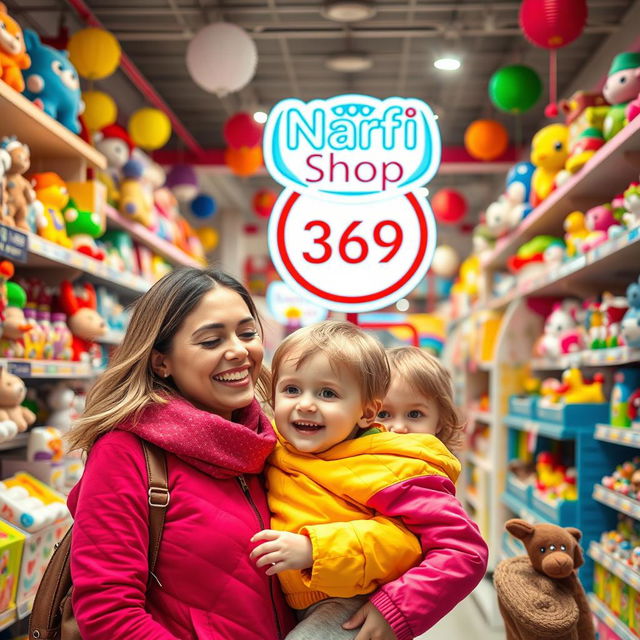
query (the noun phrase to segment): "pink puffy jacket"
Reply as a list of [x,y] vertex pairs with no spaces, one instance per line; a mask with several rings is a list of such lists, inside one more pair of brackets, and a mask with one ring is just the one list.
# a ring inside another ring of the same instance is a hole
[[292,627],[291,613],[284,603],[277,580],[266,576],[249,558],[251,536],[269,525],[269,514],[261,479],[257,476],[245,476],[249,496],[244,492],[240,479],[218,480],[200,472],[171,454],[167,454],[170,500],[155,573],[163,587],[152,581],[148,593],[148,480],[140,439],[129,433],[116,430],[100,438],[91,451],[83,478],[69,496],[69,508],[77,516],[74,524],[71,567],[74,586],[74,611],[83,637],[92,640],[280,640]]

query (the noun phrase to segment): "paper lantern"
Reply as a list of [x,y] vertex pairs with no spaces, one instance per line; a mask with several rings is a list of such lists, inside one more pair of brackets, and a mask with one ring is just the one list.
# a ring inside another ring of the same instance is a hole
[[158,109],[150,108],[142,108],[135,112],[129,120],[128,127],[129,134],[136,145],[147,150],[155,150],[160,148],[166,144],[171,136],[172,129],[170,120],[166,114]]
[[181,202],[188,202],[194,199],[198,192],[198,179],[195,170],[190,165],[176,165],[172,167],[167,175],[165,186],[170,189],[177,199]]
[[456,251],[448,245],[439,245],[435,250],[432,262],[431,269],[435,274],[444,278],[453,278],[456,274],[460,263],[460,259]]
[[75,33],[69,41],[68,46],[69,57],[71,62],[82,77],[91,80],[96,80],[108,77],[116,70],[120,62],[121,54],[121,48],[116,38],[110,32],[97,28],[86,28]]
[[209,252],[214,250],[217,246],[219,241],[219,236],[218,232],[214,229],[208,227],[204,228],[196,229],[196,233],[200,241],[205,252]]
[[453,189],[441,189],[433,197],[431,203],[435,218],[440,222],[446,224],[454,224],[461,220],[465,215],[467,210],[467,201],[461,193]]
[[526,38],[536,46],[547,49],[557,49],[565,46],[579,37],[583,30],[587,19],[587,5],[586,0],[524,0],[520,6],[519,19],[520,25]]
[[223,133],[224,138],[228,146],[233,148],[248,147],[254,147],[260,144],[262,136],[262,128],[253,118],[251,114],[244,112],[240,112],[230,117],[224,124]]
[[252,202],[253,211],[258,217],[265,218],[269,218],[270,215],[278,196],[275,192],[269,189],[263,189],[256,192],[253,197]]
[[208,218],[214,215],[217,208],[217,204],[213,197],[207,194],[199,194],[190,202],[190,209],[195,216],[202,219]]
[[464,141],[466,149],[471,156],[477,159],[485,161],[493,160],[499,157],[507,150],[508,144],[508,134],[505,128],[501,123],[491,120],[478,120],[471,123],[465,132]]
[[542,91],[542,83],[538,74],[532,68],[522,65],[508,65],[495,72],[489,81],[489,95],[494,105],[500,110],[516,114],[528,111],[538,100]]
[[117,107],[115,102],[111,96],[101,91],[86,91],[82,93],[82,99],[85,105],[85,109],[82,115],[88,129],[93,132],[98,131],[114,123],[117,117]]
[[208,25],[201,29],[189,43],[186,58],[187,68],[194,82],[207,91],[222,96],[241,89],[249,83],[254,75],[257,63],[257,50],[254,42],[244,30],[236,25],[224,22],[216,22]]
[[239,149],[227,148],[224,155],[225,162],[234,174],[240,176],[249,176],[255,174],[262,165],[262,151],[260,146],[251,148],[243,147]]

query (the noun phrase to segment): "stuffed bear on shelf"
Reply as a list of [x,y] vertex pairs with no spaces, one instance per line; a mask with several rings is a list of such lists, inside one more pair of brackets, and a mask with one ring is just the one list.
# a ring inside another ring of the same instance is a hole
[[509,533],[523,542],[528,555],[505,559],[497,565],[494,575],[494,579],[500,611],[505,623],[507,640],[537,640],[551,637],[555,640],[595,640],[595,631],[592,616],[584,590],[575,572],[584,562],[579,542],[582,534],[578,529],[571,527],[564,528],[549,524],[532,524],[520,519],[508,520],[505,527]]

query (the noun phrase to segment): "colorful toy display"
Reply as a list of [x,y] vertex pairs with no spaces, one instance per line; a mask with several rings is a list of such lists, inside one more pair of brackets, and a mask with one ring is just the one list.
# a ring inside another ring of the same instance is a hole
[[29,68],[32,62],[26,51],[26,47],[22,30],[19,24],[8,14],[6,5],[0,1],[0,21],[2,25],[0,32],[0,79],[18,92],[24,91],[25,85],[21,71]]
[[545,127],[536,133],[532,141],[531,161],[536,167],[532,180],[532,203],[535,207],[548,196],[556,186],[556,178],[559,172],[564,168],[568,153],[568,128],[561,124],[553,124]]
[[0,147],[9,153],[11,160],[11,165],[7,171],[7,213],[5,217],[6,223],[26,231],[36,231],[28,222],[32,217],[31,212],[36,200],[36,194],[30,183],[24,176],[30,167],[30,151],[28,146],[20,142],[15,136],[3,138],[0,143]]
[[36,223],[38,235],[50,241],[71,249],[72,244],[67,234],[62,210],[67,204],[69,200],[68,191],[64,182],[56,173],[48,172],[33,175],[31,183],[35,190],[36,197],[43,207],[38,216]]

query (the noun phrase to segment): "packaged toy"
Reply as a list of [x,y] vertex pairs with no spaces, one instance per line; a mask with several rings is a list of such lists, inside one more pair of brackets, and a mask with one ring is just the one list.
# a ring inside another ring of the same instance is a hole
[[0,22],[3,26],[0,30],[0,79],[18,92],[24,91],[25,86],[21,70],[27,70],[31,64],[31,60],[26,51],[26,47],[22,30],[18,23],[8,15],[6,5],[0,1]]
[[27,52],[31,58],[31,66],[24,74],[26,88],[23,94],[40,107],[48,114],[73,132],[79,134],[81,130],[79,119],[81,103],[81,97],[79,77],[76,70],[69,60],[67,51],[59,51],[41,43],[38,35],[33,31],[28,29],[24,31],[27,48]]
[[6,177],[7,183],[6,187],[8,196],[7,203],[8,211],[7,220],[17,228],[27,231],[35,230],[28,223],[29,219],[35,216],[35,210],[31,211],[36,201],[36,195],[30,183],[24,176],[30,167],[30,151],[28,146],[18,141],[16,136],[2,138],[0,147],[9,153],[11,160],[11,164]]
[[37,199],[44,206],[37,219],[37,231],[39,236],[68,248],[71,248],[71,241],[67,235],[62,210],[67,204],[69,199],[68,193],[65,183],[56,173],[48,172],[32,175],[31,183],[34,187]]
[[640,348],[640,276],[637,281],[630,284],[627,289],[626,294],[627,303],[629,307],[622,320],[621,325],[621,334],[625,344],[633,348]]
[[632,422],[633,402],[633,397],[634,393],[640,392],[640,370],[636,369],[620,369],[614,375],[614,384],[611,392],[610,407],[610,424],[619,427],[630,427]]
[[0,520],[0,613],[16,607],[16,594],[20,573],[20,563],[23,551],[25,536],[22,532],[5,522]]
[[566,126],[561,124],[553,124],[545,127],[536,133],[532,141],[531,161],[536,167],[532,180],[532,205],[536,206],[547,197],[556,186],[556,178],[559,172],[564,168],[568,153],[568,130]]
[[625,52],[615,56],[608,73],[608,77],[603,89],[603,93],[608,102],[612,105],[605,120],[603,131],[605,139],[608,140],[624,127],[626,119],[626,111],[627,103],[637,98],[640,93],[640,53],[632,52]]

